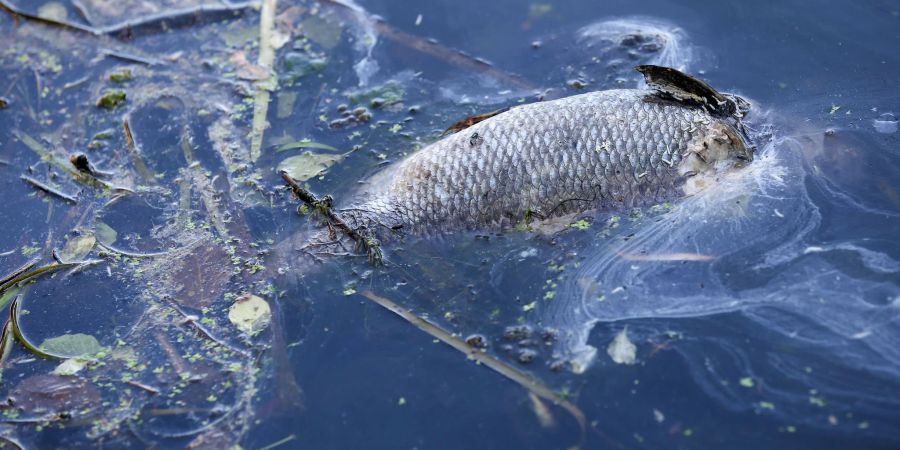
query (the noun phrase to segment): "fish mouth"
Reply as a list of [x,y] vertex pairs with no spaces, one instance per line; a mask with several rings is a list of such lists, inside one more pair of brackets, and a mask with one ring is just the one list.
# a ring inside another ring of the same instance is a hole
[[756,151],[756,146],[750,146],[746,147],[735,156],[738,161],[737,166],[741,167],[752,162],[754,159],[754,155]]

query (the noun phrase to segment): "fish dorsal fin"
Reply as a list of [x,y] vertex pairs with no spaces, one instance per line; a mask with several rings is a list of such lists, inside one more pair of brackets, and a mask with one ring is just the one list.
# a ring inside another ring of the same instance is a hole
[[500,114],[509,110],[510,106],[493,111],[468,117],[457,122],[452,125],[445,130],[442,136],[453,134],[472,126],[480,122]]
[[681,102],[706,108],[711,112],[723,115],[731,115],[735,113],[735,106],[733,102],[703,81],[672,68],[653,65],[639,65],[635,69],[643,74],[647,85],[656,91],[660,96]]

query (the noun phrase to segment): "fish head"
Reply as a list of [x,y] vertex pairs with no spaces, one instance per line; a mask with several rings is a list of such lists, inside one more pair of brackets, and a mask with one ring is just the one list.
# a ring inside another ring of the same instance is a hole
[[752,106],[749,101],[737,95],[729,93],[722,94],[726,100],[727,107],[726,111],[727,115],[731,116],[738,120],[742,119],[747,116]]
[[755,149],[746,137],[746,133],[740,127],[740,122],[733,123],[723,120],[717,119],[711,121],[695,133],[678,167],[679,174],[685,177],[684,193],[693,194],[703,190],[715,184],[720,176],[744,167],[752,161]]

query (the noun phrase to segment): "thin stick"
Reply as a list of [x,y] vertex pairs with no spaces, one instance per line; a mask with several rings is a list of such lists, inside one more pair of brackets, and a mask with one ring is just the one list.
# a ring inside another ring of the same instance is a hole
[[143,181],[148,184],[156,184],[156,180],[152,172],[142,158],[133,136],[128,117],[123,120],[123,132],[126,139],[126,145],[136,171]]
[[292,189],[295,195],[302,201],[315,211],[323,215],[331,226],[335,227],[352,239],[356,244],[359,249],[365,250],[371,262],[376,265],[383,264],[383,257],[378,240],[371,236],[363,236],[358,230],[351,227],[330,208],[330,198],[321,199],[317,198],[314,194],[300,186],[286,171],[281,171],[280,174],[285,181]]
[[134,387],[138,388],[147,392],[153,395],[157,395],[160,391],[156,388],[139,382],[134,380],[125,381],[125,383]]
[[468,344],[446,331],[386,298],[380,296],[371,291],[367,290],[359,293],[363,296],[399,316],[416,327],[466,355],[471,359],[493,370],[508,379],[520,385],[536,396],[551,402],[567,411],[576,421],[580,427],[581,435],[578,443],[575,448],[579,447],[584,441],[587,425],[587,421],[582,411],[573,403],[567,400],[530,375]]
[[439,44],[395,28],[381,18],[370,15],[362,9],[339,0],[318,0],[321,2],[337,6],[354,13],[354,18],[363,19],[374,24],[375,29],[378,33],[391,41],[430,56],[440,61],[465,69],[485,74],[499,81],[518,88],[531,90],[536,88],[533,84],[519,76],[499,69],[485,61],[465,54],[459,51],[445,47]]
[[185,364],[184,361],[172,345],[167,336],[161,331],[157,330],[154,334],[155,338],[169,358],[169,359],[179,374],[188,374],[190,373]]
[[213,334],[197,321],[196,316],[190,315],[179,306],[174,300],[169,299],[165,302],[183,317],[185,323],[188,323],[194,327],[202,335],[211,341],[235,353],[247,357],[251,357],[250,353],[235,347],[213,335]]
[[163,61],[155,58],[145,57],[108,48],[105,48],[100,51],[101,55],[130,62],[133,62],[149,66],[160,65],[166,64]]
[[96,244],[100,247],[109,252],[119,254],[127,257],[138,258],[151,258],[168,255],[173,252],[184,249],[183,248],[179,248],[158,252],[141,253],[131,252],[116,248],[101,242],[98,240]]
[[35,187],[47,193],[55,196],[72,203],[77,205],[78,201],[74,196],[62,192],[43,183],[38,180],[24,174],[20,176],[22,180]]
[[296,439],[297,438],[295,434],[290,434],[284,438],[260,448],[259,450],[271,450],[288,443]]
[[110,36],[133,37],[138,32],[149,30],[157,30],[162,31],[173,28],[171,22],[179,22],[188,23],[201,21],[206,16],[216,16],[225,13],[241,13],[260,4],[256,1],[250,1],[239,3],[230,3],[215,5],[203,5],[169,11],[163,13],[147,15],[135,20],[130,20],[102,27],[87,26],[73,22],[42,17],[26,12],[4,0],[0,0],[0,8],[14,16],[72,31],[82,32],[97,36],[106,35]]
[[81,183],[93,187],[100,188],[104,188],[121,191],[129,191],[127,188],[119,187],[90,175],[79,171],[73,167],[68,160],[64,161],[57,157],[52,151],[36,140],[27,134],[18,130],[13,130],[13,135],[35,153],[50,164],[69,174],[72,178]]
[[254,113],[252,121],[250,155],[251,162],[255,162],[260,156],[264,133],[266,126],[270,92],[275,86],[277,79],[274,70],[274,46],[272,41],[274,34],[274,19],[277,6],[277,0],[264,0],[262,6],[260,14],[260,33],[258,65],[270,71],[268,78],[260,80],[255,83],[256,91],[254,98]]
[[9,274],[0,279],[0,295],[8,287],[7,285],[11,280],[15,280],[23,274],[27,272],[37,264],[42,259],[38,257],[39,258],[35,258],[21,266]]

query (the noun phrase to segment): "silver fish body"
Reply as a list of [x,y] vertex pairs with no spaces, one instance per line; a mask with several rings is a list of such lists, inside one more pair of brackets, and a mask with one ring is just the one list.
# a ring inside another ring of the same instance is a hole
[[519,106],[437,141],[371,178],[355,199],[355,204],[340,211],[351,225],[373,230],[380,237],[397,233],[430,234],[452,230],[503,227],[520,222],[526,217],[542,219],[591,210],[629,207],[672,200],[701,187],[724,168],[738,166],[752,159],[752,149],[739,131],[738,119],[674,99],[667,99],[650,90],[625,89],[594,92],[555,100]]

